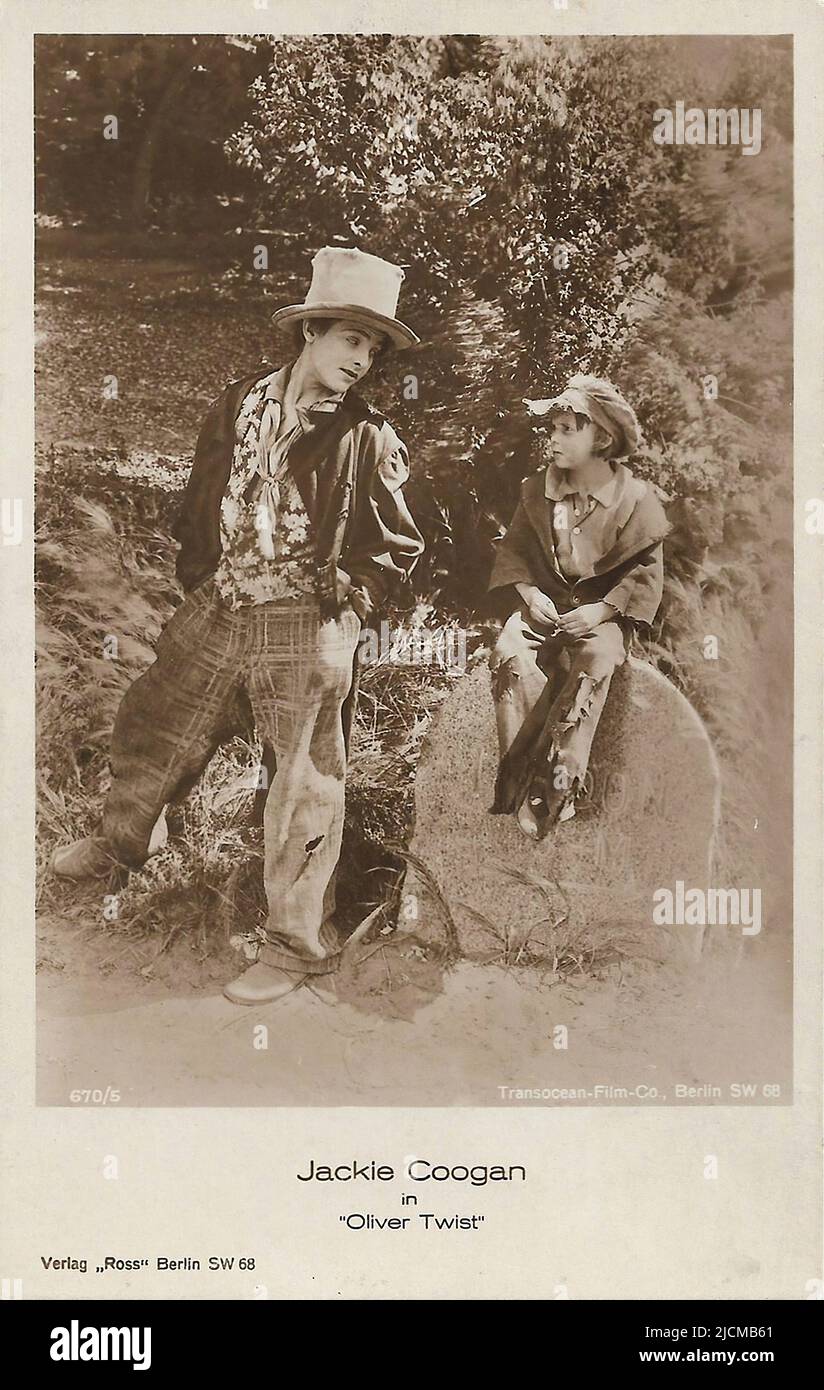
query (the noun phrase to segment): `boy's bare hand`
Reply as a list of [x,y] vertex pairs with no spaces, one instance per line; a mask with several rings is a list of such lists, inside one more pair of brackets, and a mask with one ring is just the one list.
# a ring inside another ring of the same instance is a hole
[[554,627],[558,622],[559,616],[556,608],[551,599],[535,586],[523,586],[517,585],[518,590],[527,605],[531,621],[540,625]]
[[576,608],[567,613],[558,616],[557,625],[566,635],[575,638],[586,636],[614,615],[614,611],[609,605],[597,602]]

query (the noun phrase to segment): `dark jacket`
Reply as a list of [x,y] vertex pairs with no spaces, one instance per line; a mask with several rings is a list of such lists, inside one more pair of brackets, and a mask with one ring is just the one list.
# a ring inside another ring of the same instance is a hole
[[488,589],[504,590],[513,610],[521,601],[513,586],[519,583],[536,585],[564,613],[577,606],[603,600],[611,604],[626,619],[634,623],[651,623],[660,604],[663,586],[662,540],[670,528],[663,508],[652,489],[639,479],[632,479],[632,486],[625,490],[618,518],[618,538],[610,550],[594,564],[592,573],[573,580],[564,577],[558,566],[552,527],[552,505],[545,496],[546,469],[541,470],[523,481],[520,500],[509,528],[497,547]]
[[[408,509],[402,490],[410,472],[405,447],[378,412],[350,390],[334,412],[320,416],[320,421],[290,449],[289,464],[307,510],[315,536],[317,593],[323,616],[336,616],[353,586],[366,594],[363,616],[382,603],[396,584],[407,578],[425,544]],[[171,532],[181,544],[175,571],[184,590],[191,590],[215,572],[221,557],[220,510],[233,462],[236,419],[245,396],[255,383],[276,369],[264,363],[257,370],[229,384],[210,407],[199,434],[192,469]],[[396,445],[393,462],[387,439]]]

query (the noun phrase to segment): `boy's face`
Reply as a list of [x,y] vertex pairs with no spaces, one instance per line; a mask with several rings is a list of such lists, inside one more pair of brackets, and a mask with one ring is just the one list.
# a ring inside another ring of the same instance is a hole
[[595,452],[596,440],[596,427],[590,420],[580,427],[573,411],[558,411],[553,413],[550,423],[550,444],[554,461],[559,468],[566,470],[573,470],[593,461],[600,456]]
[[314,331],[310,320],[305,322],[311,333],[306,349],[307,364],[320,382],[333,394],[344,392],[363,378],[369,371],[385,339],[383,334],[371,331],[350,321],[340,320],[333,322],[325,333]]

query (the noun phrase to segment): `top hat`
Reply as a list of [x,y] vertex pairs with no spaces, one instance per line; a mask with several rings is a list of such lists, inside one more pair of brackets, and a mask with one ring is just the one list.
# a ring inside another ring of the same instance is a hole
[[373,255],[354,249],[324,247],[317,252],[312,261],[312,281],[303,304],[285,306],[272,315],[272,323],[324,317],[345,318],[373,330],[387,334],[397,348],[406,348],[421,341],[417,335],[395,317],[400,289],[404,276],[402,268]]

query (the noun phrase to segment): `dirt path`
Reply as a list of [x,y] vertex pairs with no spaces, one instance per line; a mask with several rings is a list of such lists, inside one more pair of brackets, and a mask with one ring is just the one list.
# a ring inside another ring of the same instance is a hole
[[[356,978],[343,981],[337,1002],[326,984],[267,1007],[241,1009],[225,1000],[215,979],[172,985],[169,979],[146,979],[130,967],[103,976],[78,929],[52,920],[40,929],[43,962],[38,979],[39,1104],[71,1105],[71,1091],[116,1088],[123,1106],[449,1105],[678,1103],[675,1086],[718,1086],[722,1094],[682,1097],[681,1103],[715,1104],[754,1103],[729,1095],[732,1083],[755,1084],[757,1103],[785,1103],[791,1099],[791,967],[777,943],[753,943],[737,965],[729,955],[712,954],[690,970],[636,963],[597,981],[541,983],[533,973],[463,963],[445,977],[413,980],[399,951],[377,952]],[[593,1093],[587,1098],[510,1096],[505,1089],[583,1088]],[[649,1090],[640,1097],[593,1091],[596,1086]],[[559,1024],[568,1028],[568,1047],[556,1048]],[[764,1086],[780,1086],[780,1094],[762,1095]],[[228,960],[222,963],[221,979],[232,976]]]

